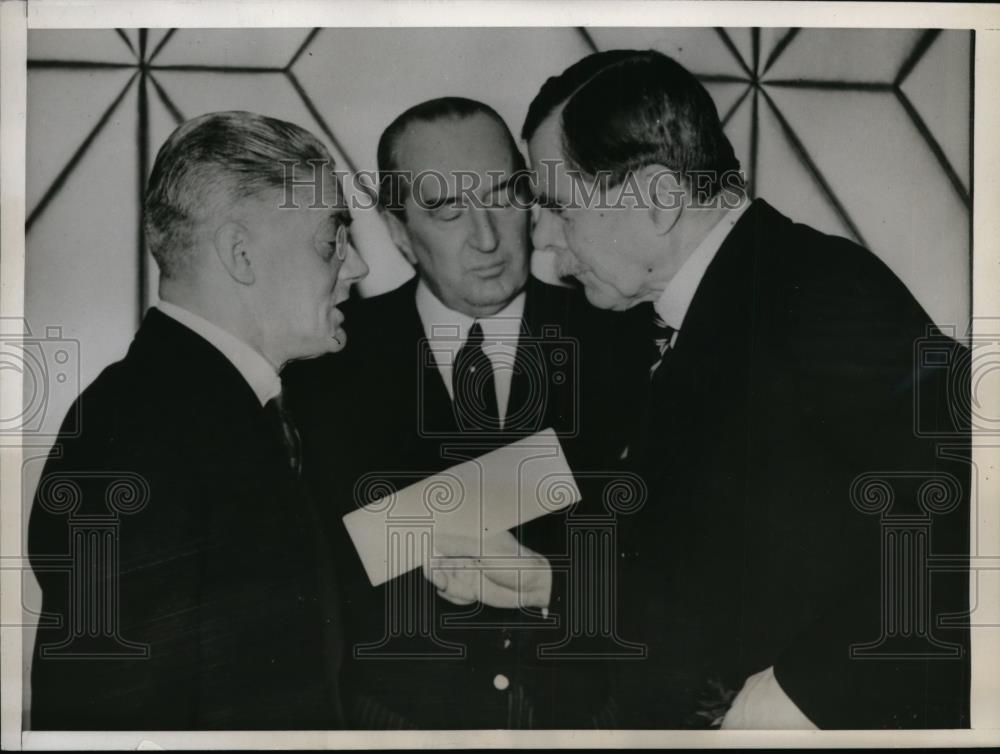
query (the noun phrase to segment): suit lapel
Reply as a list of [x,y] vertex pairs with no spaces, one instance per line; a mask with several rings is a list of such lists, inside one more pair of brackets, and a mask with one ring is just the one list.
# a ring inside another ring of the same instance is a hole
[[457,430],[450,395],[438,367],[436,357],[426,336],[423,322],[416,307],[415,296],[416,286],[415,282],[409,286],[405,296],[403,312],[398,321],[403,326],[409,326],[404,347],[408,356],[401,359],[408,375],[414,375],[417,379],[416,389],[409,388],[413,397],[411,411],[404,412],[403,416],[412,417],[417,435],[452,434]]
[[441,433],[454,434],[457,430],[451,398],[443,379],[434,353],[422,329],[415,342],[418,361],[416,368],[419,372],[420,384],[415,397],[417,402],[416,411],[421,430],[436,434]]
[[[629,451],[633,462],[648,475],[657,477],[664,473],[663,455],[671,441],[684,441],[670,430],[698,413],[705,423],[711,421],[711,412],[744,398],[730,394],[730,386],[749,384],[745,373],[752,367],[753,345],[747,325],[755,323],[756,287],[752,282],[758,274],[756,248],[762,244],[759,234],[761,214],[774,211],[761,200],[756,200],[730,232],[706,271],[695,293],[674,346],[665,354],[663,362],[654,374],[642,418],[638,444]],[[712,396],[712,405],[694,405],[692,396]]]
[[[529,276],[524,313],[522,319],[510,390],[505,431],[520,434],[536,432],[547,427],[561,428],[561,399],[564,392],[553,378],[553,370],[564,364],[573,368],[573,354],[562,354],[556,359],[554,351],[565,348],[565,312],[556,311],[547,298],[544,285]],[[563,382],[572,384],[572,377]]]

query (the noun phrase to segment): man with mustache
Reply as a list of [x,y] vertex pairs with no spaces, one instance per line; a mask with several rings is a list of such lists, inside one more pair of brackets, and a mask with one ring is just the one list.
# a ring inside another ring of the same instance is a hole
[[[648,644],[647,660],[617,666],[616,696],[628,727],[681,727],[722,723],[724,727],[795,728],[960,727],[969,725],[968,596],[968,507],[967,422],[946,429],[954,443],[950,458],[914,429],[915,410],[943,421],[966,410],[931,369],[915,368],[916,346],[928,336],[929,318],[902,283],[873,254],[852,243],[794,223],[762,200],[745,201],[738,164],[710,96],[689,71],[656,51],[620,50],[591,55],[546,82],[532,103],[523,127],[542,207],[533,235],[535,247],[557,253],[562,272],[578,279],[592,305],[647,313],[650,375],[642,428],[629,446],[628,459],[650,485],[645,509],[624,521],[620,606],[624,627]],[[933,521],[933,551],[955,560],[953,572],[929,575],[924,563],[904,596],[894,595],[883,569],[901,568],[892,538],[882,541],[880,525]],[[940,333],[929,336],[947,364],[961,364],[968,352]],[[883,488],[865,481],[880,474],[900,489],[877,517]],[[939,507],[922,493],[924,482],[947,490]]]
[[335,578],[315,509],[301,481],[301,448],[285,407],[280,371],[288,362],[340,350],[346,342],[339,305],[368,270],[349,242],[349,213],[333,174],[334,162],[322,142],[299,126],[265,116],[236,111],[210,113],[182,124],[159,149],[145,196],[145,233],[160,271],[159,303],[148,311],[124,359],[108,367],[82,394],[69,416],[79,416],[80,434],[65,428],[43,472],[29,522],[29,553],[44,596],[31,676],[33,730],[329,729],[343,726],[339,686],[342,618]]
[[[530,200],[521,153],[502,118],[484,103],[450,96],[418,104],[400,115],[383,133],[379,143],[380,205],[396,245],[416,269],[416,277],[395,291],[349,303],[348,328],[354,345],[343,354],[300,366],[292,380],[294,405],[306,449],[306,466],[317,495],[325,501],[348,608],[351,655],[345,674],[352,726],[363,728],[585,728],[615,724],[602,660],[542,657],[540,644],[557,644],[567,629],[564,575],[538,579],[539,571],[523,569],[511,580],[491,571],[475,572],[473,581],[449,580],[440,572],[414,570],[376,588],[370,584],[339,518],[378,497],[510,442],[550,427],[557,431],[572,469],[604,470],[620,450],[622,404],[607,399],[607,388],[628,373],[615,318],[588,306],[577,292],[543,283],[530,275]],[[565,511],[495,535],[509,554],[538,562],[565,551]],[[347,408],[336,398],[345,392],[358,398]],[[352,431],[339,433],[337,422],[346,421]],[[509,490],[487,490],[485,494],[511,494]]]

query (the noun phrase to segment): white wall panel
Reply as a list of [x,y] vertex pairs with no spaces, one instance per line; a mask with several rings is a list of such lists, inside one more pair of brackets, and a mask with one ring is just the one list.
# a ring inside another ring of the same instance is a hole
[[892,81],[922,33],[918,30],[838,29],[803,29],[772,66],[765,80],[786,79],[808,79],[854,81]]
[[[134,75],[135,71],[127,68],[116,70],[74,70],[68,71],[49,69],[33,70],[28,73],[29,97],[27,103],[26,209],[30,218],[39,202],[91,133]],[[126,112],[121,102],[111,117],[119,121],[126,117],[131,124],[135,118],[135,102]]]
[[965,33],[946,32],[938,36],[901,86],[901,90],[911,101],[915,109],[941,147],[948,161],[958,175],[964,187],[968,190],[970,161],[969,147],[970,95],[969,76],[971,36]]
[[175,32],[153,60],[158,65],[200,66],[265,67],[283,68],[290,60],[311,31],[311,29],[257,29],[251,38],[244,29],[184,29]]
[[32,31],[28,36],[28,59],[36,62],[49,60],[133,64],[135,60],[135,30],[89,30],[82,30],[47,32]]
[[959,198],[897,99],[880,93],[852,92],[833,99],[820,92],[790,89],[774,95],[774,100],[796,132],[866,242],[917,295],[936,323],[957,326],[963,333],[968,317],[969,258],[968,253],[968,216]]
[[[139,143],[145,144],[147,166],[178,119],[226,108],[258,110],[297,122],[327,141],[340,163],[373,170],[377,140],[384,126],[404,109],[430,97],[462,94],[494,105],[516,133],[538,86],[592,49],[657,47],[700,74],[715,99],[739,158],[755,190],[792,217],[830,232],[852,235],[852,228],[902,276],[937,321],[963,329],[968,317],[969,235],[969,33],[960,31],[812,29],[620,28],[592,29],[357,29],[32,31],[29,42],[28,213],[48,195],[52,201],[36,213],[28,233],[28,299],[34,317],[75,322],[88,344],[89,375],[120,352],[135,327],[143,279],[146,303],[155,299],[155,272],[147,254],[142,274],[138,233]],[[358,244],[373,270],[361,293],[371,295],[394,287],[413,272],[391,245],[382,224],[371,214],[358,218]],[[85,140],[132,75],[132,87],[88,148]],[[84,153],[59,190],[50,190],[74,154]],[[112,267],[113,292],[95,303]],[[141,97],[140,55],[146,62],[145,101]],[[78,258],[68,263],[59,252],[70,244]],[[913,66],[897,88],[893,87],[909,60]],[[273,68],[276,72],[251,72],[246,67]]]

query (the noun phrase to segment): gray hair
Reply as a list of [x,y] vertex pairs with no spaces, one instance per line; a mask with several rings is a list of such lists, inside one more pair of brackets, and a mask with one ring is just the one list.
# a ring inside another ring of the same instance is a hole
[[325,146],[311,133],[292,123],[246,111],[227,111],[207,114],[181,124],[160,148],[151,172],[144,200],[144,230],[148,245],[163,277],[175,278],[191,266],[195,229],[224,204],[284,187],[289,165],[305,167],[309,163],[324,162],[334,169],[333,160]]

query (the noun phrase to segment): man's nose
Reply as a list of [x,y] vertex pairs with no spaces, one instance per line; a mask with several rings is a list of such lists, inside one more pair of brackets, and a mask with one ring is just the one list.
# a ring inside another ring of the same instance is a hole
[[352,242],[349,242],[347,256],[342,267],[341,276],[343,280],[353,283],[359,281],[368,275],[369,271],[369,267],[362,258]]
[[494,221],[489,211],[484,208],[471,208],[470,213],[472,225],[472,231],[471,244],[478,250],[484,252],[491,252],[496,250],[499,244],[499,238],[494,225]]
[[535,250],[564,251],[566,246],[562,225],[558,217],[552,212],[544,208],[539,208],[532,232],[532,242]]

